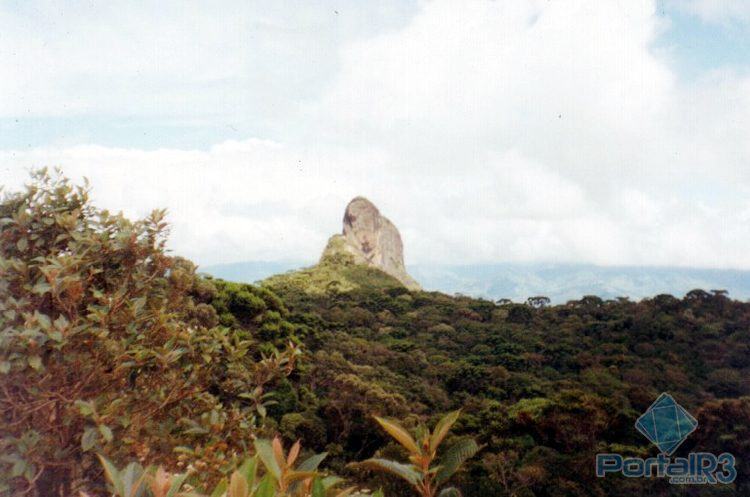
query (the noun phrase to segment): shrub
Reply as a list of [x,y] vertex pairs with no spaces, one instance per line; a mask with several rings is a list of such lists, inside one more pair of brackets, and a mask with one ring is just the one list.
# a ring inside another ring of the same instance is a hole
[[[338,488],[343,483],[342,479],[332,475],[325,475],[317,468],[325,458],[326,454],[314,454],[297,464],[301,451],[301,444],[297,441],[286,454],[279,437],[272,440],[259,439],[254,442],[255,455],[245,460],[229,477],[224,479],[217,484],[210,495],[214,497],[360,497],[366,496],[383,497],[382,491],[378,491],[373,494],[356,492],[356,487]],[[189,484],[190,473],[170,474],[161,467],[144,469],[138,463],[132,463],[120,470],[106,458],[100,457],[108,481],[116,497],[199,497],[203,495]]]
[[477,453],[479,448],[474,440],[469,438],[459,439],[437,459],[438,449],[459,416],[459,410],[446,415],[438,421],[432,431],[421,425],[417,428],[417,437],[413,438],[409,432],[396,422],[377,417],[374,418],[384,430],[408,452],[409,464],[381,458],[372,458],[358,464],[364,467],[386,472],[405,480],[420,497],[460,497],[461,493],[456,487],[442,487],[461,467],[466,461]]
[[[267,384],[291,371],[298,351],[295,346],[261,355],[251,328],[237,329],[216,326],[217,314],[206,302],[218,294],[212,284],[198,277],[190,261],[165,255],[167,227],[163,211],[155,211],[143,220],[132,222],[122,216],[92,207],[87,186],[72,186],[66,179],[43,170],[32,174],[32,181],[23,192],[6,196],[0,204],[0,449],[0,490],[67,496],[99,473],[91,454],[98,450],[118,458],[135,457],[168,465],[191,464],[205,469],[206,478],[215,478],[247,449],[245,442],[263,418]],[[263,327],[262,317],[252,326]],[[183,461],[177,462],[175,447]],[[277,315],[273,325],[281,326]]]

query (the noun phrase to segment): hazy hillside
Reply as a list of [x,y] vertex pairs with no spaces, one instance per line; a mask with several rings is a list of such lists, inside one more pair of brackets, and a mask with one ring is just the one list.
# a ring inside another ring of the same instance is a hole
[[410,267],[412,274],[427,289],[496,299],[509,298],[515,301],[524,301],[528,296],[545,295],[555,303],[561,303],[587,295],[596,295],[603,298],[626,296],[632,299],[639,299],[664,293],[681,296],[695,288],[727,290],[733,298],[743,300],[750,298],[750,271],[659,267],[607,267],[591,265],[541,264],[508,264],[454,266],[437,266],[419,265]]
[[[515,301],[525,301],[529,296],[544,295],[549,297],[553,303],[561,303],[587,295],[597,295],[603,298],[611,298],[622,296],[638,299],[663,293],[681,296],[695,288],[727,290],[733,298],[743,300],[750,298],[750,271],[653,267],[606,267],[590,265],[555,264],[526,264],[506,263],[479,265],[414,265],[408,267],[409,271],[426,290],[440,291],[449,294],[459,293],[467,295],[494,299],[509,298]],[[238,282],[254,282],[276,274],[311,265],[313,262],[276,262],[251,261],[229,264],[208,266],[200,270],[217,277]]]

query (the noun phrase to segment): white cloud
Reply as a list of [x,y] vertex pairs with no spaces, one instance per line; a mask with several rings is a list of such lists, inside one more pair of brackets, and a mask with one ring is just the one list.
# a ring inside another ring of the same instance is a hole
[[167,0],[156,2],[121,1],[101,2],[58,2],[50,0],[0,3],[0,117],[109,116],[115,119],[138,116],[185,124],[205,123],[222,126],[250,116],[257,121],[292,116],[300,102],[313,98],[335,73],[337,45],[393,26],[407,8],[397,1],[372,3],[355,9],[340,1],[308,3],[282,0],[270,4],[225,0],[210,3]]
[[698,16],[704,21],[712,23],[746,22],[750,21],[750,4],[745,0],[670,0],[670,6],[676,7],[692,13]]
[[[83,146],[0,152],[0,182],[18,184],[26,166],[62,164],[70,175],[91,177],[98,204],[140,216],[153,207],[169,207],[173,224],[173,249],[203,264],[254,259],[315,260],[329,235],[338,231],[347,199],[359,194],[368,195],[401,230],[405,239],[407,263],[445,262],[551,261],[750,268],[750,202],[750,80],[731,72],[714,72],[688,84],[678,80],[667,61],[655,55],[652,46],[663,26],[652,1],[604,2],[598,0],[558,2],[532,1],[469,3],[457,8],[454,2],[427,2],[405,27],[349,37],[313,92],[302,94],[298,86],[264,86],[271,96],[300,105],[289,125],[297,130],[284,140],[227,141],[206,150],[141,150]],[[130,51],[114,43],[114,60],[125,60],[124,73],[144,71],[147,78],[184,77],[185,86],[166,83],[135,102],[136,112],[146,112],[151,98],[175,89],[179,99],[196,98],[194,114],[231,112],[192,87],[202,78],[217,75],[231,91],[239,81],[230,54],[221,50],[237,34],[230,24],[226,34],[211,28],[214,20],[192,16],[199,27],[173,26],[178,38],[165,35],[166,46],[173,44],[174,65],[161,66],[154,60],[141,67]],[[204,56],[219,54],[204,70],[190,69],[198,59],[181,54],[193,32],[207,39]],[[58,89],[40,84],[35,113],[69,112],[52,101]],[[67,48],[51,53],[40,47],[39,57],[56,67],[52,58],[66,54]],[[95,106],[96,98],[83,91],[84,106]],[[127,94],[122,102],[111,102],[113,112],[132,97]],[[297,56],[279,60],[292,65]]]

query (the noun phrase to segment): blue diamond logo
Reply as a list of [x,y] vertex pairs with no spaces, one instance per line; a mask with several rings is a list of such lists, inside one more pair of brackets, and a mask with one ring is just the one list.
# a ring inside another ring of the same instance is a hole
[[660,451],[670,457],[684,441],[697,427],[698,423],[696,419],[681,406],[680,406],[668,393],[662,393],[643,415],[639,417],[635,424],[636,429],[658,447]]

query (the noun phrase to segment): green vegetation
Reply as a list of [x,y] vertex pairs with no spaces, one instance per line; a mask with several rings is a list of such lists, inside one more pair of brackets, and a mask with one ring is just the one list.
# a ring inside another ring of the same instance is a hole
[[[740,495],[750,490],[750,454],[747,434],[750,418],[750,304],[732,300],[721,291],[694,290],[681,299],[663,294],[637,303],[626,299],[605,300],[592,296],[551,307],[541,295],[523,304],[392,288],[360,288],[332,295],[317,295],[275,286],[272,278],[264,283],[279,293],[289,310],[289,321],[304,330],[309,359],[297,381],[312,392],[289,406],[297,420],[286,435],[331,453],[333,465],[369,456],[387,441],[373,428],[370,413],[396,418],[412,428],[425,419],[436,419],[435,414],[461,408],[464,416],[456,423],[456,433],[474,437],[484,448],[456,478],[456,483],[467,496],[683,495],[684,488],[656,479],[595,478],[593,461],[598,452],[620,452],[627,455],[654,456],[658,451],[632,427],[638,416],[664,391],[669,392],[699,420],[699,427],[682,446],[678,454],[692,450],[730,452],[737,456],[739,477],[732,487],[701,488],[701,495]],[[376,478],[389,495],[408,495],[408,487]],[[395,446],[383,448],[389,459],[404,457]]]
[[[284,319],[285,310],[279,299],[261,288],[248,295],[197,277],[191,262],[164,254],[166,224],[160,210],[137,223],[92,207],[86,190],[43,172],[34,173],[33,182],[24,192],[7,197],[0,206],[2,233],[0,240],[0,337],[0,491],[14,494],[34,491],[40,496],[69,495],[100,477],[94,454],[100,452],[119,460],[137,459],[176,468],[192,465],[210,482],[233,467],[238,457],[247,452],[252,433],[264,433],[269,389],[292,372],[300,350],[292,339],[261,341],[259,336],[292,328]],[[224,298],[237,307],[235,321],[223,313]]]
[[0,204],[0,495],[158,497],[201,494],[252,497],[366,495],[376,488],[388,496],[478,496],[520,497],[686,495],[686,489],[659,479],[595,478],[593,457],[600,451],[652,457],[657,452],[633,427],[636,418],[665,390],[697,417],[700,426],[679,449],[734,453],[739,464],[735,485],[700,488],[701,495],[746,495],[750,490],[750,304],[731,300],[724,292],[695,290],[680,299],[665,294],[638,302],[589,297],[552,307],[543,295],[521,304],[407,290],[381,271],[356,265],[343,253],[334,253],[314,268],[271,278],[259,286],[215,280],[200,276],[191,262],[166,254],[163,211],[134,222],[91,206],[87,190],[45,172],[36,172],[27,190],[7,196]]
[[[300,453],[301,447],[299,442],[295,443],[286,455],[279,437],[270,440],[259,439],[254,442],[255,455],[247,459],[227,478],[222,479],[210,493],[211,497],[225,496],[230,497],[362,497],[366,495],[374,497],[383,497],[382,492],[363,494],[355,491],[355,487],[336,489],[343,481],[340,477],[322,474],[317,468],[327,454],[315,454],[295,466]],[[99,456],[107,479],[116,497],[201,497],[205,495],[188,483],[189,473],[170,474],[161,467],[144,469],[137,463],[131,463],[120,471],[109,459]]]
[[395,278],[377,269],[355,263],[354,255],[346,251],[343,237],[332,237],[329,242],[319,263],[312,267],[274,276],[266,280],[266,285],[284,293],[294,293],[300,296],[309,295],[328,296],[351,291],[356,289],[365,290],[392,289],[402,288],[402,284]]
[[445,452],[439,460],[437,465],[433,465],[439,447],[458,418],[459,410],[448,414],[439,421],[431,432],[421,424],[418,428],[416,441],[400,424],[377,417],[375,419],[387,433],[408,451],[410,464],[403,464],[395,461],[377,458],[369,459],[360,464],[363,466],[390,473],[408,482],[421,497],[450,497],[460,495],[459,491],[454,487],[441,488],[469,458],[475,455],[479,448],[474,440],[467,438],[458,441]]

